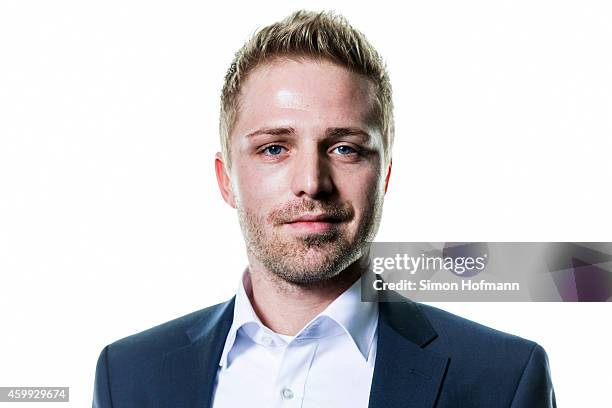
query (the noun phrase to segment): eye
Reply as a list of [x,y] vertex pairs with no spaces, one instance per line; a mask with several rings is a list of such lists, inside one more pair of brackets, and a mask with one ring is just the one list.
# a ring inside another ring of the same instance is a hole
[[346,145],[341,145],[331,150],[333,151],[337,151],[338,154],[346,156],[349,155],[358,153],[358,151],[354,148],[350,146]]
[[263,153],[270,156],[275,156],[281,154],[284,147],[283,147],[279,145],[270,145],[261,150]]

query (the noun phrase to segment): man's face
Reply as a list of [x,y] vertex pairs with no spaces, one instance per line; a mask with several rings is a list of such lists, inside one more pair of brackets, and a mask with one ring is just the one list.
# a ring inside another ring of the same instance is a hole
[[229,179],[225,175],[228,195],[223,197],[236,207],[249,254],[269,270],[286,281],[301,285],[320,283],[336,275],[360,257],[365,243],[374,238],[381,216],[386,172],[384,168],[382,137],[373,117],[375,99],[374,86],[369,80],[331,62],[308,59],[278,59],[251,71],[241,89],[238,118],[231,135],[231,167]]

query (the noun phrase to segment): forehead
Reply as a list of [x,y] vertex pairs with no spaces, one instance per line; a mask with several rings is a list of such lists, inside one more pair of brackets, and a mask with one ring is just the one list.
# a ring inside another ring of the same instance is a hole
[[233,133],[242,134],[257,126],[291,125],[297,128],[301,126],[369,126],[373,124],[376,96],[374,83],[367,78],[335,63],[325,60],[316,60],[308,58],[289,58],[283,57],[261,65],[249,73],[240,91],[238,116]]

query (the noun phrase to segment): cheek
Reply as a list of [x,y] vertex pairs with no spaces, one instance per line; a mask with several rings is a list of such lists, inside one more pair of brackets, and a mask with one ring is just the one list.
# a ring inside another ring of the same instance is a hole
[[338,182],[337,185],[340,190],[340,196],[345,200],[351,202],[355,210],[358,214],[362,214],[368,210],[377,201],[377,197],[381,195],[384,190],[384,180],[382,180],[380,174],[371,170],[361,172],[348,174],[344,182]]
[[245,160],[236,165],[232,175],[233,179],[234,192],[240,204],[244,207],[256,213],[264,214],[277,205],[279,200],[287,190],[286,181],[286,177],[278,172],[263,172],[256,166]]

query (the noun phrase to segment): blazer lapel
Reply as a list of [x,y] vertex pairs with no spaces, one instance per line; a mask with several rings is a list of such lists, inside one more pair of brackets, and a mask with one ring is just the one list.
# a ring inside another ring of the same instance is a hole
[[184,408],[211,408],[213,389],[220,358],[233,318],[234,298],[220,306],[210,315],[205,316],[187,331],[190,343],[167,354],[164,359],[163,368],[163,388],[166,392],[163,398],[163,407]]
[[415,303],[398,295],[400,298],[390,295],[394,298],[380,304],[377,352],[369,402],[369,408],[430,408],[435,405],[449,362],[449,358],[424,349],[437,335],[427,319],[417,307]]

